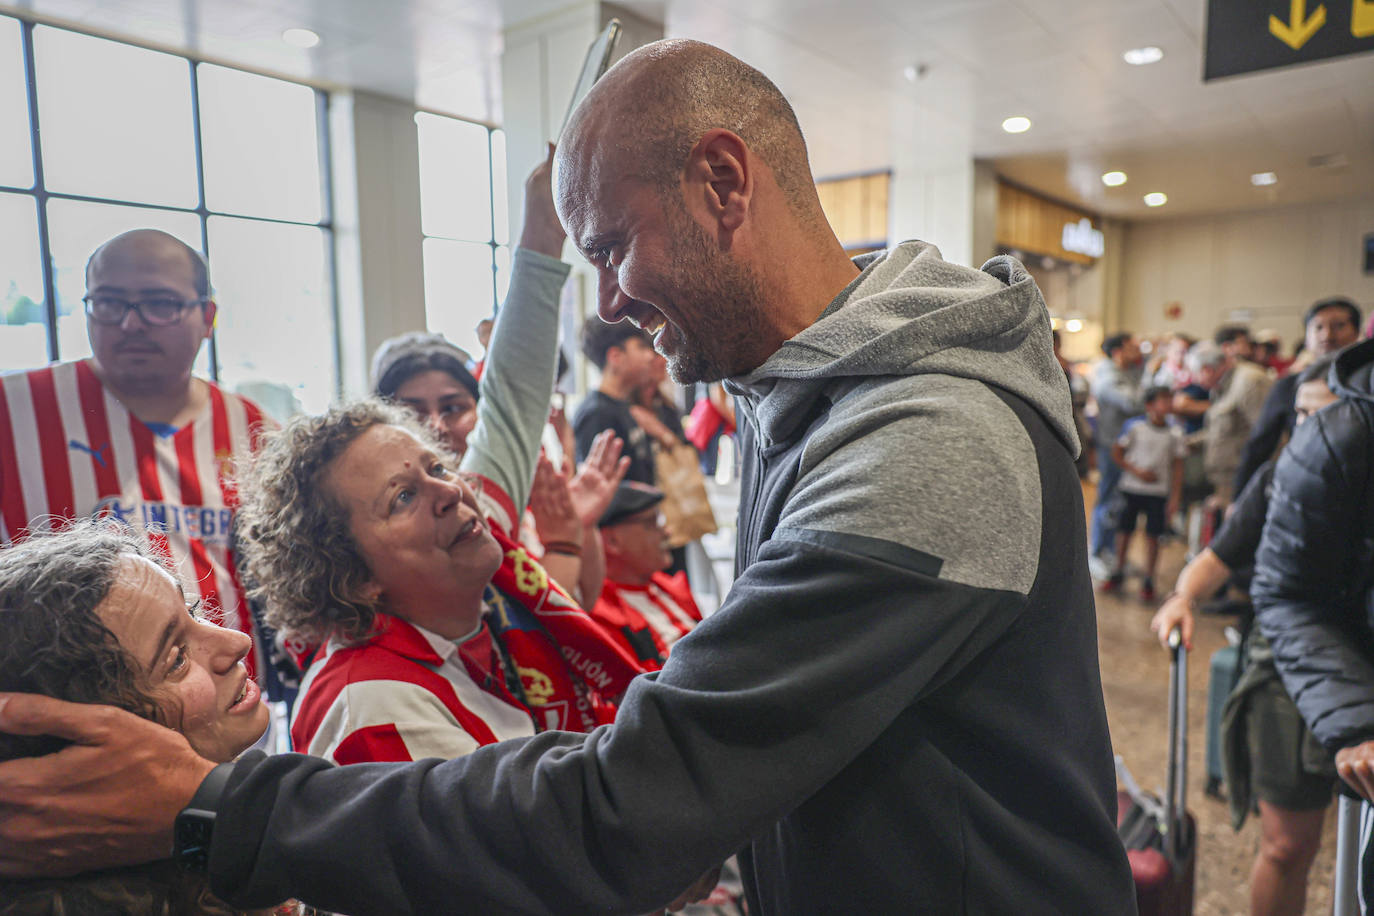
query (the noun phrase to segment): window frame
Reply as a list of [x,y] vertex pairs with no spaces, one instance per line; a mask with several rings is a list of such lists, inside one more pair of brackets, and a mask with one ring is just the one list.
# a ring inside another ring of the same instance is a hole
[[[26,188],[0,184],[0,192],[25,195],[35,200],[49,363],[61,360],[58,336],[57,291],[49,225],[48,202],[54,200],[116,205],[144,209],[194,214],[199,220],[201,252],[210,260],[209,219],[213,216],[320,229],[324,234],[329,311],[333,320],[333,398],[342,396],[342,343],[339,331],[340,313],[332,176],[331,134],[329,128],[331,94],[315,86],[229,64],[66,26],[58,26],[5,12],[5,17],[15,19],[19,25],[28,114],[33,185]],[[45,182],[34,41],[34,29],[40,25],[180,58],[189,67],[192,132],[198,204],[193,207],[172,206],[119,198],[73,194],[49,190]],[[268,217],[209,209],[206,204],[206,195],[199,82],[199,68],[203,63],[306,86],[314,95],[321,196],[321,218],[314,222]],[[208,344],[209,376],[218,383],[220,367],[217,334],[212,333]]]
[[[497,251],[504,248],[513,255],[514,245],[509,237],[503,244],[496,239],[496,222],[497,190],[495,180],[495,154],[493,146],[493,136],[498,131],[506,132],[501,126],[417,107],[416,112],[417,152],[418,158],[419,115],[478,126],[486,130],[486,147],[487,161],[486,174],[489,191],[488,237],[484,242],[447,235],[424,233],[422,221],[419,239],[423,259],[424,242],[430,239],[463,244],[484,245],[488,248],[488,258],[490,269],[491,310],[488,317],[494,318],[502,305],[499,297]],[[428,326],[429,302],[425,300],[426,322]],[[424,173],[417,162],[417,167],[422,179]],[[421,194],[425,191],[422,185]]]

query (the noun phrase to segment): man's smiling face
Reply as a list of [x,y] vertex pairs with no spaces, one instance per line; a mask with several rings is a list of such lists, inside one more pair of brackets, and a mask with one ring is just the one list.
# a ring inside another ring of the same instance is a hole
[[630,176],[634,170],[616,166],[616,153],[592,142],[556,158],[555,199],[560,218],[569,236],[598,272],[598,314],[609,323],[628,318],[653,334],[655,348],[667,358],[669,370],[677,382],[712,381],[752,370],[757,365],[749,356],[763,324],[757,278],[727,251],[722,251],[705,227],[687,212],[681,190],[665,189],[646,179]]

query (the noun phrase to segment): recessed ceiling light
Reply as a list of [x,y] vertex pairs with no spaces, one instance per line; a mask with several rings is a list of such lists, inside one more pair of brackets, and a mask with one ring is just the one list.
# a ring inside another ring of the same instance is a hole
[[1006,132],[1015,134],[1024,132],[1030,129],[1032,125],[1030,119],[1022,116],[1015,116],[1005,119],[1002,123],[1002,129]]
[[316,47],[320,42],[320,36],[312,30],[301,28],[289,28],[282,33],[282,40],[295,47],[306,49]]
[[1083,328],[1083,320],[1076,318],[1071,318],[1065,324],[1065,329],[1070,333],[1079,333]]
[[1278,179],[1277,175],[1272,172],[1253,173],[1250,177],[1251,185],[1258,187],[1269,186],[1277,183]]
[[1139,48],[1131,49],[1123,53],[1123,59],[1129,64],[1139,66],[1155,63],[1162,59],[1164,55],[1162,49],[1156,46],[1146,46]]
[[1127,182],[1128,178],[1127,174],[1121,171],[1109,171],[1101,175],[1101,180],[1103,184],[1109,187],[1115,187],[1123,185]]
[[1168,199],[1166,194],[1162,192],[1152,192],[1144,195],[1143,200],[1146,205],[1150,207],[1157,207],[1165,205]]

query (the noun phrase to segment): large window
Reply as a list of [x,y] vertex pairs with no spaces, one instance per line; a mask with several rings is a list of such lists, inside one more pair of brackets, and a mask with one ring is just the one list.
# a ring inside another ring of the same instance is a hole
[[492,315],[497,304],[504,299],[509,282],[510,260],[506,186],[505,133],[482,125],[421,112],[415,118],[418,130],[426,317],[429,329],[441,333],[476,357],[481,353],[475,331],[478,321]]
[[282,404],[294,397],[306,409],[321,410],[338,389],[330,205],[327,176],[326,95],[309,87],[0,15],[0,128],[12,140],[0,150],[0,372],[89,356],[82,305],[85,261],[100,243],[131,228],[161,228],[207,255],[219,314],[215,339],[202,352],[197,371]]

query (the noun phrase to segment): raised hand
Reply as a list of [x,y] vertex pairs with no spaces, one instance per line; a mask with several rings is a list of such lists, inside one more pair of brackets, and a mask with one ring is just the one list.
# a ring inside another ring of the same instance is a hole
[[584,525],[594,527],[609,506],[630,465],[630,458],[620,456],[625,443],[610,430],[605,430],[595,438],[586,458],[569,483],[569,494],[576,512]]

